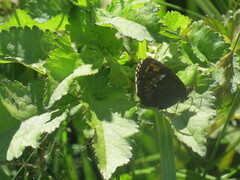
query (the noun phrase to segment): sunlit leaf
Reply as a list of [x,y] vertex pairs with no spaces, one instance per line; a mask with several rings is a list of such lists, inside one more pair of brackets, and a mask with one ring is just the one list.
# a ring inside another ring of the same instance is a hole
[[122,118],[117,114],[112,114],[110,119],[104,119],[100,121],[95,117],[94,121],[95,125],[96,133],[94,144],[96,155],[98,159],[98,165],[102,174],[105,179],[109,179],[116,169],[118,167],[125,164],[129,161],[132,156],[131,151],[132,149],[127,139],[128,138],[138,131],[137,126],[133,121],[126,119]]

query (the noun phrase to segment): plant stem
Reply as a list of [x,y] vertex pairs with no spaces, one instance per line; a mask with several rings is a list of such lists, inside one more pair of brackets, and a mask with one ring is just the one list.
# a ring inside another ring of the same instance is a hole
[[205,13],[209,16],[211,17],[214,16],[220,19],[221,17],[221,15],[217,9],[212,3],[210,0],[196,0],[195,3],[198,4],[198,5],[204,12]]
[[229,111],[228,116],[222,130],[221,131],[219,135],[215,146],[211,155],[209,159],[209,162],[204,170],[202,177],[202,179],[205,179],[206,175],[208,171],[211,167],[213,163],[212,163],[215,156],[218,148],[220,144],[221,140],[222,139],[231,118],[236,109],[239,104],[240,96],[240,87],[238,87],[235,98],[234,99]]
[[189,10],[187,10],[183,8],[182,8],[179,6],[169,3],[158,1],[157,2],[158,4],[168,7],[175,9],[179,11],[185,12],[194,16],[201,18],[205,17],[203,16],[202,15]]
[[168,180],[174,180],[176,179],[175,160],[174,148],[173,145],[171,131],[169,122],[167,121],[157,109],[154,109],[155,118],[157,126],[158,136],[158,138],[160,151],[161,175],[161,179]]

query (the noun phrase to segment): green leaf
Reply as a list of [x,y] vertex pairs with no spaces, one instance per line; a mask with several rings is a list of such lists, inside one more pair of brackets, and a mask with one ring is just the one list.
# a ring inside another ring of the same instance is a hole
[[13,160],[11,159],[20,157],[25,148],[25,147],[30,146],[34,148],[35,148],[39,145],[38,141],[39,139],[41,134],[45,133],[49,133],[53,132],[56,128],[58,128],[61,122],[66,119],[66,112],[54,118],[50,117],[53,115],[54,111],[53,112],[45,113],[38,116],[34,116],[22,122],[19,128],[12,138],[7,152],[7,160]]
[[101,68],[103,64],[105,61],[105,57],[103,52],[99,49],[92,49],[91,47],[87,47],[83,49],[79,55],[82,61],[86,64],[92,64],[94,68]]
[[195,152],[201,156],[205,156],[207,150],[206,145],[206,141],[207,129],[210,124],[210,120],[216,115],[216,111],[213,104],[215,97],[208,91],[203,94],[191,93],[189,99],[183,103],[181,103],[170,108],[166,114],[171,120],[174,128],[174,132],[176,136],[180,141],[184,143],[189,147]]
[[26,87],[21,84],[17,82],[5,81],[7,82],[0,82],[0,111],[1,115],[0,120],[0,138],[4,140],[0,142],[1,153],[0,154],[0,161],[6,160],[6,156],[9,145],[10,142],[15,133],[18,129],[21,123],[27,119],[32,117],[38,114],[42,113],[42,104],[41,106],[44,85],[42,81],[37,81],[33,82]]
[[133,77],[134,73],[134,69],[127,66],[118,64],[120,63],[114,60],[109,60],[109,66],[111,70],[109,77],[109,79],[113,85],[120,87],[131,87],[132,84],[131,77]]
[[104,178],[108,180],[115,171],[117,167],[121,166],[129,162],[130,158],[132,157],[131,150],[132,149],[127,139],[138,131],[137,126],[134,121],[129,120],[121,117],[117,114],[111,114],[111,120],[107,119],[98,120],[96,116],[93,117],[93,121],[95,125],[96,134],[94,140],[94,146],[97,158],[98,158],[98,166]]
[[195,64],[193,64],[189,66],[183,71],[179,71],[177,74],[178,77],[183,81],[185,85],[189,86],[194,84],[195,83],[198,69],[198,66]]
[[[39,23],[36,22],[30,17],[29,16],[25,11],[18,9],[17,9],[14,14],[8,22],[4,24],[0,25],[0,31],[4,30],[4,29],[6,30],[13,26],[15,26],[16,27],[21,25],[22,27],[27,26],[32,28],[34,25],[38,25]],[[21,19],[21,21],[18,20]]]
[[151,2],[147,0],[137,0],[135,1],[129,1],[120,3],[114,1],[110,7],[108,7],[108,11],[100,10],[98,11],[97,16],[98,24],[113,27],[118,30],[119,33],[125,36],[130,37],[139,41],[147,40],[150,41],[155,41],[159,35],[158,32],[160,30],[160,26],[159,19],[157,14],[158,10],[158,6]]
[[150,33],[154,36],[157,36],[158,32],[160,28],[159,18],[158,16],[159,6],[158,6],[154,3],[148,0],[137,0],[133,1],[127,1],[124,7],[120,13],[119,16],[125,18],[129,20],[137,23],[147,28]]
[[[9,28],[13,26],[17,27],[19,26],[23,28],[26,26],[30,28],[34,27],[32,26],[37,26],[43,30],[50,30],[54,31],[57,30],[61,31],[65,30],[65,27],[68,22],[67,16],[64,12],[62,13],[57,14],[57,15],[48,21],[43,23],[40,23],[33,20],[27,13],[28,12],[18,9],[17,9],[14,14],[8,22],[0,26],[0,31],[9,29]],[[21,21],[18,20],[21,19]]]
[[44,65],[46,69],[47,75],[56,81],[60,82],[72,73],[77,68],[82,65],[83,65],[83,63],[80,57],[80,54],[76,53],[71,45],[71,41],[69,37],[68,36],[64,36],[60,38],[55,40],[56,44],[56,48],[49,53],[49,57]]
[[47,21],[51,19],[63,11],[67,12],[67,11],[70,7],[70,3],[66,0],[54,0],[50,1],[44,0],[40,0],[42,1],[30,2],[26,3],[24,9],[34,20],[40,23],[46,22]]
[[[69,37],[65,36],[60,39],[56,40],[57,48],[50,53],[49,56],[50,57],[44,65],[47,71],[48,76],[46,96],[44,101],[45,107],[50,108],[55,102],[59,100],[65,95],[69,92],[71,83],[72,84],[73,80],[79,77],[94,74],[97,72],[97,68],[102,65],[102,60],[99,56],[97,57],[96,51],[87,50],[81,55],[75,52],[71,45]],[[95,59],[91,59],[91,57],[95,57]],[[84,64],[85,62],[91,64]]]
[[10,31],[5,31],[5,30],[0,33],[1,44],[0,45],[0,54],[1,54],[11,59],[35,70],[39,72],[39,73],[43,73],[46,71],[43,67],[44,60],[46,60],[48,56],[47,57],[48,52],[54,49],[54,43],[53,39],[58,37],[57,36],[56,34],[53,34],[48,31],[42,32],[38,27],[34,26],[31,30],[29,27],[21,28],[12,27],[8,30]]
[[[5,81],[7,82],[0,82],[0,97],[1,103],[5,110],[13,117],[20,120],[24,120],[32,116],[37,114],[42,108],[39,102],[41,102],[42,98],[41,96],[43,91],[43,86],[42,82],[37,83],[39,82],[38,81],[34,82],[27,87],[26,87],[21,84],[17,82]],[[30,94],[34,95],[35,96],[30,96]]]
[[48,21],[47,22],[38,24],[38,27],[42,29],[42,30],[59,31],[63,31],[63,32],[67,30],[65,28],[68,23],[68,17],[66,13],[64,12],[62,13],[60,13]]
[[77,46],[85,45],[90,47],[94,49],[100,50],[102,54],[109,53],[115,56],[120,54],[119,50],[121,49],[123,41],[121,38],[117,38],[115,34],[116,34],[116,30],[112,29],[113,28],[106,27],[96,26],[95,21],[96,18],[94,14],[89,11],[79,8],[77,8],[72,10],[72,16],[70,16],[69,20],[69,24],[66,29],[70,31],[70,35],[72,40],[77,43]]
[[133,107],[135,103],[131,100],[129,94],[127,94],[127,90],[119,87],[115,87],[109,84],[108,78],[109,72],[108,70],[100,70],[99,73],[95,74],[94,76],[90,76],[82,78],[79,83],[83,88],[84,86],[81,98],[84,102],[88,104],[90,109],[95,112],[97,116],[100,120],[104,118],[108,117],[113,113],[119,113],[123,114],[124,113],[132,107]]
[[[211,27],[213,30],[218,32],[228,38],[228,41],[233,43],[236,41],[238,34],[240,31],[240,12],[239,10],[237,11],[228,11],[221,19],[213,18],[206,18],[204,19],[204,23]],[[239,47],[239,43],[238,41],[238,45]]]
[[83,76],[85,76],[97,73],[97,70],[92,69],[92,66],[90,65],[84,65],[74,70],[74,72],[67,77],[62,81],[61,82],[56,88],[50,98],[47,108],[50,108],[54,103],[60,99],[65,95],[68,93],[70,86],[75,78]]
[[183,52],[182,47],[177,43],[162,43],[159,47],[159,49],[157,55],[159,60],[164,64],[169,67],[172,71],[176,72],[185,68],[190,64],[192,64],[191,60],[188,58],[183,58],[184,53]]
[[150,33],[148,32],[147,28],[142,25],[129,20],[125,19],[121,17],[115,17],[111,18],[105,18],[105,21],[97,24],[102,25],[107,24],[111,25],[119,31],[122,35],[133,38],[133,39],[137,39],[138,41],[149,40],[147,41],[152,41],[154,40]]
[[113,1],[111,5],[107,8],[108,12],[105,12],[101,11],[105,14],[108,14],[107,17],[123,17],[121,18],[131,21],[129,22],[134,22],[147,28],[147,29],[154,37],[158,36],[158,33],[160,26],[158,14],[159,8],[156,4],[148,0],[136,0],[132,1],[123,1],[121,2],[117,1]]
[[216,61],[216,60],[224,55],[224,51],[229,47],[229,44],[225,43],[222,36],[221,36],[207,27],[208,26],[203,26],[203,25],[202,21],[200,21],[198,22],[193,23],[188,35],[189,41],[192,46],[192,49],[200,61],[211,61],[209,62]]
[[191,22],[191,19],[189,17],[182,15],[178,12],[174,11],[175,12],[170,12],[166,13],[161,22],[166,25],[168,26],[167,30],[175,31],[180,34],[182,34],[186,29]]

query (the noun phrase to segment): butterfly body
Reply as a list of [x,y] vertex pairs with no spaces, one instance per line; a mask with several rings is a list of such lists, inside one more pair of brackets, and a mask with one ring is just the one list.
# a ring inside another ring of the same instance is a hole
[[169,107],[175,104],[180,101],[182,101],[186,99],[188,95],[187,89],[181,80],[167,67],[158,61],[151,58],[146,58],[139,63],[137,67],[136,74],[136,84],[137,94],[140,99],[142,105],[153,107],[156,107],[160,109],[164,109]]

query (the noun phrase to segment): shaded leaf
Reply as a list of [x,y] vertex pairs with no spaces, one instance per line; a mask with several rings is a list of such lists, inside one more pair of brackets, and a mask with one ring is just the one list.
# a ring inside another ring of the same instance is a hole
[[91,13],[91,12],[86,10],[83,8],[77,8],[72,10],[72,14],[69,19],[69,23],[70,23],[67,27],[67,28],[70,32],[71,39],[75,42],[77,46],[85,45],[90,47],[95,50],[95,49],[100,50],[102,54],[109,53],[115,56],[120,54],[119,50],[121,49],[123,41],[121,38],[117,38],[115,34],[116,34],[116,30],[112,29],[113,28],[106,27],[96,26],[96,20],[95,14]]
[[70,3],[66,0],[54,0],[50,1],[44,0],[40,0],[42,1],[31,2],[27,2],[24,7],[24,10],[36,21],[40,23],[46,22],[47,21],[51,19],[57,15],[61,12],[64,11],[66,12],[70,7]]
[[184,56],[182,48],[178,43],[162,43],[160,47],[159,48],[157,55],[159,60],[164,64],[169,67],[172,71],[177,72],[185,68],[190,64],[192,64],[191,60],[188,58],[182,58],[183,54]]
[[[216,111],[214,107],[213,102],[215,101],[215,97],[208,91],[203,94],[191,93],[190,98],[186,101],[178,105],[173,106],[166,114],[172,122],[174,129],[174,133],[179,140],[184,143],[189,147],[195,152],[201,156],[205,156],[207,151],[206,144],[206,140],[207,130],[213,117],[216,116]],[[191,98],[191,94],[194,97]]]
[[[5,81],[7,82],[0,82],[0,97],[1,103],[5,110],[13,117],[20,120],[24,120],[34,115],[35,115],[42,109],[41,104],[38,103],[41,102],[42,98],[41,96],[43,91],[43,86],[42,82],[33,82],[30,86],[26,87],[21,84],[17,82]],[[34,89],[37,88],[37,90]],[[32,94],[32,96],[29,95]]]
[[50,53],[49,56],[50,57],[45,64],[45,67],[47,71],[48,76],[47,85],[47,90],[45,96],[44,105],[49,108],[57,101],[61,99],[65,95],[69,92],[70,86],[75,78],[88,75],[93,74],[97,72],[96,66],[101,66],[101,59],[99,59],[100,62],[95,61],[90,61],[83,56],[85,63],[93,63],[93,65],[88,64],[85,65],[79,54],[75,52],[71,45],[70,39],[66,36],[57,40],[57,48]]
[[46,60],[48,56],[47,57],[48,52],[54,49],[54,38],[58,38],[56,34],[53,34],[48,31],[44,32],[39,29],[38,27],[34,26],[31,30],[29,27],[21,28],[12,27],[8,30],[10,31],[5,31],[5,30],[0,33],[1,44],[0,45],[0,53],[8,57],[14,61],[17,62],[21,63],[26,66],[32,68],[40,73],[44,73],[45,69],[43,68],[44,60]]
[[128,94],[126,89],[115,87],[109,84],[108,79],[109,71],[107,70],[101,70],[101,71],[93,76],[85,77],[80,82],[80,86],[84,87],[81,98],[84,102],[88,104],[90,109],[95,112],[97,116],[100,120],[104,118],[108,117],[113,113],[118,113],[122,114],[124,113],[132,107],[133,107],[135,103],[130,99],[130,95]]
[[61,82],[56,88],[50,98],[47,108],[49,108],[57,101],[63,96],[67,94],[69,90],[70,86],[74,79],[78,77],[85,76],[93,74],[94,74],[98,71],[96,69],[94,70],[91,65],[84,65],[74,70],[74,72],[67,77],[62,81]]

